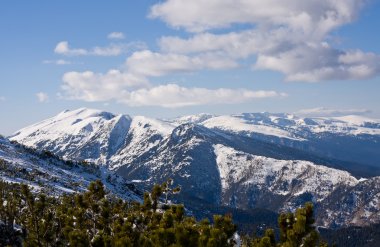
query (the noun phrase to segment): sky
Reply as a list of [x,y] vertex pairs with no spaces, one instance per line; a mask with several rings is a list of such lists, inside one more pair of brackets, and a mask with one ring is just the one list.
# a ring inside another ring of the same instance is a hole
[[140,0],[121,0],[105,1],[83,0],[40,1],[2,0],[0,6],[0,134],[9,135],[21,128],[55,115],[64,110],[85,107],[105,110],[110,112],[161,118],[168,118],[199,113],[228,114],[247,112],[284,112],[310,116],[364,115],[380,119],[380,37],[379,33],[380,15],[380,2],[375,0],[213,0]]

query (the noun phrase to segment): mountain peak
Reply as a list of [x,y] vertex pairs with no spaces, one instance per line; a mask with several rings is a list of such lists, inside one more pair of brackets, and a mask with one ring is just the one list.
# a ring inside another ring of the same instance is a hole
[[58,119],[71,118],[77,117],[80,118],[101,117],[105,119],[109,120],[115,117],[115,115],[109,112],[104,111],[95,109],[85,108],[78,108],[80,109],[70,110],[66,110],[57,115],[58,116],[54,117]]
[[193,123],[197,124],[205,121],[210,118],[217,116],[215,115],[214,115],[206,113],[199,113],[201,114],[190,115],[179,117],[174,119],[172,122],[179,124],[189,123]]
[[[380,189],[370,190],[378,180],[371,177],[380,174],[380,168],[368,166],[379,164],[378,151],[380,147],[380,127],[376,125],[357,125],[359,119],[351,117],[347,119],[321,118],[302,119],[289,114],[255,113],[215,116],[208,114],[193,115],[170,121],[166,121],[140,116],[117,115],[99,110],[82,108],[63,112],[52,118],[48,119],[19,131],[12,139],[40,150],[47,150],[66,159],[83,160],[93,162],[122,176],[127,179],[143,181],[146,188],[171,178],[182,186],[182,198],[196,198],[207,203],[243,208],[264,207],[276,210],[295,207],[307,200],[313,200],[320,205],[330,200],[334,202],[342,200],[353,191],[363,190],[370,193],[363,193],[363,200],[376,203],[376,194]],[[378,209],[365,208],[365,205],[350,205],[348,200],[347,205],[334,211],[349,209],[340,224],[350,224],[353,210],[365,209],[372,214],[378,213]],[[331,225],[328,216],[324,216],[323,225]],[[354,177],[365,176],[369,181],[359,181]],[[327,209],[337,206],[332,203]],[[341,170],[351,171],[351,175]],[[374,217],[374,221],[379,221],[379,217]],[[358,217],[365,217],[359,212]],[[236,195],[239,200],[230,195]]]
[[[350,160],[360,161],[370,159],[369,164],[374,164],[373,160],[379,159],[366,149],[374,150],[378,144],[374,143],[366,148],[359,142],[363,135],[371,135],[376,141],[380,136],[380,124],[368,118],[353,116],[333,118],[329,117],[307,118],[300,118],[292,114],[263,112],[259,113],[244,113],[232,115],[225,115],[217,116],[205,113],[167,120],[162,120],[141,116],[116,115],[108,112],[95,109],[80,108],[74,110],[62,112],[56,116],[20,130],[9,138],[30,146],[48,149],[54,149],[58,154],[73,155],[80,150],[86,153],[85,157],[97,162],[105,163],[103,158],[110,155],[107,150],[112,150],[112,154],[119,153],[120,149],[129,143],[135,145],[132,149],[128,146],[129,151],[139,146],[138,150],[148,150],[159,145],[159,142],[174,134],[174,136],[183,134],[190,135],[195,134],[208,135],[214,133],[225,133],[229,136],[238,136],[248,138],[252,138],[271,143],[285,144],[290,147],[303,149],[305,145],[315,145],[316,146],[307,150],[311,152],[322,149],[324,139],[330,143],[337,141],[341,137],[352,139],[359,144],[355,152],[350,149],[350,154],[357,153],[357,158],[351,157]],[[347,153],[336,150],[336,159],[345,159]],[[334,144],[335,146],[323,152],[329,153],[339,144]],[[359,150],[367,154],[368,159],[359,154]],[[105,148],[112,143],[112,149]],[[69,147],[72,152],[66,152]],[[83,157],[79,154],[73,157]],[[146,144],[143,140],[149,140]],[[83,151],[85,146],[87,151]],[[125,149],[124,153],[129,153]]]

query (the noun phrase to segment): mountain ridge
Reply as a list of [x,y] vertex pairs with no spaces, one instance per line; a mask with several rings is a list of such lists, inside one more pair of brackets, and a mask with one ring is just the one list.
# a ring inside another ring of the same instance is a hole
[[[163,182],[170,177],[183,188],[178,200],[184,203],[195,200],[203,201],[205,205],[224,206],[246,210],[261,207],[265,207],[277,212],[292,209],[309,200],[316,202],[317,213],[328,211],[330,215],[321,215],[319,224],[328,227],[336,227],[379,222],[378,214],[380,207],[380,188],[375,186],[380,170],[369,165],[366,161],[371,157],[376,165],[378,156],[376,152],[380,146],[380,126],[377,121],[350,117],[337,119],[331,118],[301,118],[288,114],[250,113],[225,116],[215,116],[207,114],[189,116],[170,120],[158,120],[140,116],[134,117],[121,114],[117,115],[97,110],[81,108],[77,110],[63,112],[54,117],[15,133],[11,138],[24,144],[39,149],[46,149],[62,157],[93,162],[137,184],[142,188],[148,188],[154,184]],[[353,158],[354,162],[330,158],[344,154]],[[233,179],[229,176],[236,173],[238,168],[242,170],[239,177]],[[341,206],[336,206],[336,201],[345,201]],[[363,158],[356,154],[370,154]],[[335,214],[340,210],[346,214],[342,215]],[[367,207],[365,203],[370,203],[374,207]],[[364,174],[368,179],[359,179]],[[372,216],[372,221],[365,220]],[[236,199],[233,194],[239,195]],[[346,198],[357,198],[352,200]]]

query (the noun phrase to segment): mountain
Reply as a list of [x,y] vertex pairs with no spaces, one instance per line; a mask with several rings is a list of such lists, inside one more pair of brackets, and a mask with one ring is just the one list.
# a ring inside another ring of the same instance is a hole
[[32,147],[49,150],[65,158],[85,159],[95,163],[107,165],[111,170],[116,169],[123,163],[128,163],[145,153],[149,151],[153,152],[171,133],[177,127],[184,124],[196,124],[233,139],[238,139],[233,146],[238,146],[243,143],[242,147],[245,151],[259,155],[283,159],[294,159],[307,160],[328,166],[349,171],[358,177],[380,175],[380,157],[377,152],[380,148],[380,121],[356,116],[350,116],[334,118],[299,118],[293,115],[286,114],[255,113],[226,116],[215,116],[207,114],[193,115],[165,121],[138,116],[133,118],[127,115],[116,115],[102,111],[82,108],[72,111],[65,111],[52,118],[25,128],[15,133],[10,138]]
[[141,194],[133,185],[123,178],[109,172],[105,169],[87,162],[75,162],[62,160],[53,154],[47,151],[39,151],[10,141],[5,138],[0,136],[0,179],[7,182],[14,183],[22,183],[27,184],[32,187],[34,191],[46,193],[50,195],[61,195],[67,193],[81,192],[85,191],[91,181],[98,180],[102,180],[108,190],[122,198],[133,200],[141,200]]
[[101,111],[82,108],[77,110],[62,112],[56,116],[16,132],[10,139],[40,150],[48,150],[66,159],[85,160],[96,163],[103,169],[112,171],[143,188],[149,188],[155,183],[163,182],[170,177],[183,188],[178,199],[191,207],[204,208],[226,207],[231,209],[248,210],[264,208],[277,212],[293,209],[310,200],[316,204],[319,225],[330,227],[338,227],[352,225],[363,225],[380,222],[380,178],[380,158],[378,154],[380,147],[380,121],[354,116],[335,118],[301,118],[288,114],[253,113],[227,116],[215,116],[207,114],[188,116],[170,120],[158,120],[140,116],[116,115]]
[[376,166],[380,168],[380,156],[377,154],[380,149],[380,121],[357,116],[351,116],[332,118],[300,118],[290,114],[249,113],[239,115],[212,117],[200,123],[209,128],[231,133],[235,133],[241,135],[245,135],[253,139],[257,139],[272,143],[278,144],[321,157],[337,160],[345,161],[345,165],[355,163],[362,165]]

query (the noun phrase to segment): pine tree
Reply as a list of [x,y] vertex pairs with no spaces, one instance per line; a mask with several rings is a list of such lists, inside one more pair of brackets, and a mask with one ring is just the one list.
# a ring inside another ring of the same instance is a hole
[[[153,187],[151,193],[144,193],[144,203],[124,201],[108,194],[100,181],[95,181],[89,185],[87,192],[67,195],[57,198],[47,196],[39,192],[32,192],[27,185],[8,184],[0,182],[0,246],[70,246],[189,246],[210,246],[225,247],[235,245],[232,238],[236,230],[231,215],[215,215],[211,224],[207,219],[200,221],[186,215],[184,206],[169,203],[169,197],[176,190],[171,188],[171,181]],[[314,226],[313,207],[310,203],[292,213],[281,214],[278,221],[280,230],[280,241],[276,242],[274,231],[270,229],[267,230],[262,238],[243,238],[243,246],[263,246],[267,247],[282,246],[327,246],[319,241],[319,235]],[[21,230],[15,230],[17,224]]]
[[313,217],[313,207],[312,203],[306,203],[304,207],[297,209],[295,213],[283,213],[279,216],[278,221],[278,225],[280,229],[280,239],[279,243],[276,243],[274,232],[272,229],[267,229],[264,236],[260,238],[252,238],[246,237],[243,242],[243,246],[251,247],[272,247],[276,246],[287,247],[296,247],[301,246],[305,247],[326,246],[326,244],[319,240],[319,234],[316,230],[314,224],[315,221]]

